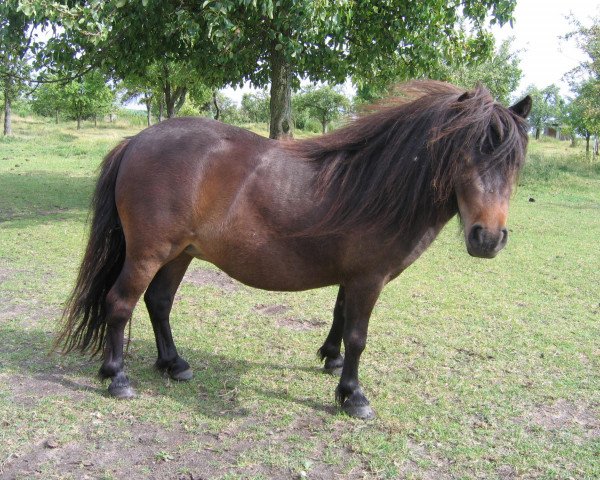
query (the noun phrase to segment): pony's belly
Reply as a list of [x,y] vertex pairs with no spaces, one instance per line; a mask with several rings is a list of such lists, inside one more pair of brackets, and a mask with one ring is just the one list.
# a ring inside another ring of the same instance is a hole
[[245,248],[239,244],[229,249],[226,243],[222,243],[221,248],[216,251],[203,248],[202,245],[190,245],[184,251],[196,258],[212,263],[233,278],[248,286],[261,289],[275,291],[299,291],[323,287],[340,283],[338,272],[328,267],[327,262],[308,261],[293,251],[274,245],[250,248]]

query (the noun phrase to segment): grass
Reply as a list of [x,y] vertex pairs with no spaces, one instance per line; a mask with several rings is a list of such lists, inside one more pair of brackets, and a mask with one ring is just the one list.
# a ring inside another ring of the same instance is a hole
[[[151,369],[156,352],[146,312],[138,307],[133,318],[133,339],[126,364],[140,397],[125,403],[105,397],[105,386],[95,378],[98,362],[75,355],[63,357],[47,354],[62,303],[72,287],[85,240],[88,201],[100,159],[120,138],[137,132],[125,123],[75,129],[36,119],[16,119],[14,137],[0,140],[0,478],[125,478],[212,478],[230,479],[309,478],[600,478],[600,371],[598,286],[600,282],[600,167],[561,141],[531,141],[528,162],[512,202],[509,247],[492,262],[468,257],[456,223],[452,222],[423,257],[384,290],[371,321],[369,341],[361,366],[361,378],[379,418],[367,424],[339,414],[332,401],[336,380],[321,373],[315,355],[328,329],[336,291],[332,288],[293,294],[265,292],[239,286],[225,290],[216,283],[185,281],[173,313],[173,328],[180,352],[193,366],[196,378],[188,384],[174,384]],[[198,273],[215,270],[197,261],[191,267]],[[259,306],[281,306],[271,315]]]

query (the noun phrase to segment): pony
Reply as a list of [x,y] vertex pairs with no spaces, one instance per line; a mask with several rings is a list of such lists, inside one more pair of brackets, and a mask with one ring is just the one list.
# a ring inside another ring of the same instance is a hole
[[176,118],[161,122],[120,143],[103,159],[92,203],[92,217],[89,239],[73,292],[66,305],[55,347],[102,355],[100,377],[111,380],[107,392],[116,398],[129,398],[135,395],[124,369],[124,330],[139,299],[143,296],[155,335],[158,357],[155,366],[177,381],[192,379],[192,368],[178,353],[171,332],[169,316],[178,287],[193,257],[209,262],[246,285],[266,290],[297,291],[339,285],[330,331],[318,352],[326,370],[340,375],[335,397],[346,414],[368,420],[376,415],[358,381],[359,360],[365,347],[370,314],[384,285],[395,278],[425,251],[448,221],[458,213],[463,227],[466,249],[471,256],[492,258],[506,245],[508,234],[506,223],[512,189],[524,161],[528,139],[526,118],[533,104],[529,96],[507,109],[495,101],[482,85],[468,92],[443,82],[419,81],[403,85],[401,96],[325,136],[298,141],[268,139],[241,128],[202,118]]

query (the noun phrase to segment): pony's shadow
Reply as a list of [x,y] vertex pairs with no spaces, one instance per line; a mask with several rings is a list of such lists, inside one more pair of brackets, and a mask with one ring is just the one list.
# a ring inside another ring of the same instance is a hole
[[[253,370],[268,370],[279,372],[290,370],[318,375],[323,375],[315,361],[315,367],[305,366],[300,367],[276,363],[240,360],[203,350],[186,347],[186,357],[195,371],[194,379],[184,384],[170,380],[153,368],[155,347],[153,342],[137,339],[126,360],[127,372],[131,377],[133,386],[140,392],[142,397],[167,398],[210,418],[243,417],[251,414],[237,399],[242,378]],[[0,337],[4,342],[4,348],[0,356],[0,374],[10,372],[23,381],[18,393],[12,391],[9,381],[7,385],[8,394],[40,399],[50,395],[64,395],[76,401],[84,401],[98,395],[107,396],[107,382],[103,382],[96,376],[101,361],[76,354],[64,355],[51,353],[52,335],[40,330],[12,327],[0,324]],[[331,399],[320,400],[303,397],[299,398],[284,391],[276,391],[255,386],[251,388],[258,396],[307,407],[316,411],[330,414],[336,411]]]

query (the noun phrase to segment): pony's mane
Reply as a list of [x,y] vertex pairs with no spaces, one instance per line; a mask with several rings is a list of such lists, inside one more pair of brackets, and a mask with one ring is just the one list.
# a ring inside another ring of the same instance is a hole
[[468,92],[446,83],[435,81],[415,81],[398,87],[404,96],[386,100],[386,106],[376,105],[370,109],[373,113],[359,117],[345,127],[326,135],[287,144],[295,153],[313,164],[316,171],[317,195],[331,198],[326,214],[310,231],[332,234],[340,234],[357,227],[402,232],[414,225],[415,219],[430,219],[432,215],[439,215],[444,208],[453,215],[457,210],[454,192],[457,177],[464,171],[464,163],[469,156],[479,162],[479,167],[512,180],[523,164],[527,133],[525,120],[496,102],[485,88],[480,86]]

